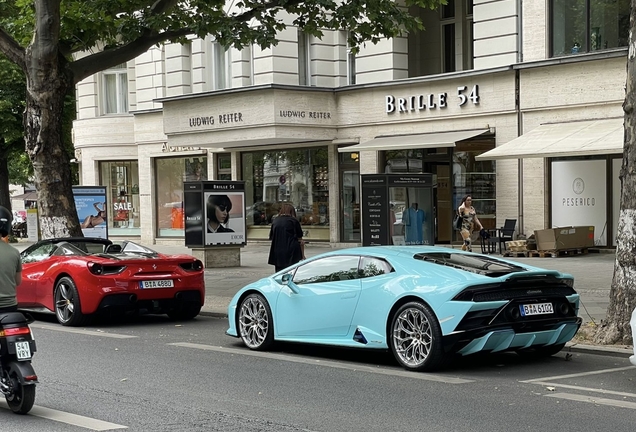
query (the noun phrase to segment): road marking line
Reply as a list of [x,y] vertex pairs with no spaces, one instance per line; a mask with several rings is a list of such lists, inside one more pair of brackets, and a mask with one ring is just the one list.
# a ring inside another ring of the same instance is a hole
[[60,325],[49,325],[43,324],[37,323],[39,324],[30,324],[30,327],[34,328],[64,332],[71,333],[105,337],[119,339],[138,338],[138,336],[131,335],[127,335],[112,333],[107,333],[102,331],[92,330],[87,330],[72,328],[65,327]]
[[519,382],[524,383],[534,383],[538,381],[558,380],[562,379],[579,377],[588,376],[606,373],[616,372],[625,370],[634,369],[634,366],[629,366],[625,367],[600,370],[564,375],[538,378],[522,381]]
[[[126,429],[129,427],[92,418],[74,414],[38,406],[34,406],[28,415],[30,415],[59,422],[97,431],[104,431],[116,429]],[[0,407],[7,409],[10,409],[7,404],[3,399],[0,403]]]
[[546,394],[545,396],[549,397],[569,400],[581,402],[593,403],[599,405],[604,405],[613,406],[632,409],[636,409],[636,402],[631,402],[611,399],[590,397],[590,396],[581,395],[565,393],[555,393],[553,394]]
[[551,382],[533,382],[532,384],[557,387],[584,391],[591,392],[620,396],[634,398],[636,399],[636,394],[632,393],[622,392],[597,388],[593,388],[578,386],[557,383]]
[[185,343],[169,343],[168,345],[212,351],[231,354],[258,357],[284,361],[342,369],[365,372],[384,375],[397,376],[423,380],[440,382],[450,384],[464,384],[474,382],[474,380],[470,380],[452,377],[448,377],[436,374],[426,373],[411,372],[403,370],[393,370],[367,366],[363,365],[355,365],[332,361],[324,360],[318,360],[273,353],[251,351],[247,349],[240,349],[230,348],[183,342]]

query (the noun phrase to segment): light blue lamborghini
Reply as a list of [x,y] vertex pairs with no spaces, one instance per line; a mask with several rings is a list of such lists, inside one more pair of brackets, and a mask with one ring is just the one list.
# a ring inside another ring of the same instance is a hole
[[573,288],[573,279],[571,275],[483,255],[464,252],[444,247],[412,246],[383,246],[354,248],[327,252],[301,262],[269,277],[247,285],[234,296],[228,308],[229,335],[241,338],[247,347],[254,350],[267,350],[276,341],[298,342],[348,347],[390,349],[399,363],[408,370],[429,371],[438,368],[450,354],[468,355],[479,352],[515,351],[534,355],[549,356],[559,352],[579,329],[582,320],[578,316],[579,296]]

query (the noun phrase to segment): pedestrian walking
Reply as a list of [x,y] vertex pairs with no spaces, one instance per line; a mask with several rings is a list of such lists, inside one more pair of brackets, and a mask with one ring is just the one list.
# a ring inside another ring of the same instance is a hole
[[472,198],[470,195],[466,195],[462,200],[457,212],[462,219],[462,224],[460,232],[464,242],[462,246],[462,250],[472,252],[472,241],[471,237],[476,228],[480,232],[483,227],[476,214],[476,210],[472,205]]
[[297,219],[294,207],[289,203],[282,203],[278,216],[273,221],[270,229],[269,238],[271,241],[268,264],[274,265],[276,273],[287,267],[297,263],[301,260],[305,259],[304,250],[304,242],[302,238],[303,234],[300,223]]

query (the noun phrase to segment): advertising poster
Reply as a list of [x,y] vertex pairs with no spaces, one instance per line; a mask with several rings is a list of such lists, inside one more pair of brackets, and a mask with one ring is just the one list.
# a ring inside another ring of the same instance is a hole
[[363,246],[372,246],[385,245],[389,244],[389,228],[387,178],[382,175],[362,175],[362,209],[363,219],[362,242]]
[[205,214],[205,245],[240,244],[246,244],[244,207],[244,192],[229,192],[204,192]]
[[244,182],[240,181],[193,181],[184,183],[185,238],[185,243],[187,247],[246,245],[246,230]]
[[26,212],[27,214],[26,218],[27,224],[27,236],[30,241],[36,241],[40,240],[38,210],[37,208],[28,208]]
[[106,187],[98,186],[73,186],[74,198],[79,220],[84,237],[108,238],[108,226],[107,222],[108,214],[107,210],[108,206],[106,201]]
[[191,247],[202,247],[204,244],[203,220],[202,193],[202,182],[184,182],[184,201],[185,223],[185,245]]
[[606,168],[606,160],[563,161],[552,161],[552,228],[576,226],[594,226],[595,245],[602,246],[607,245],[606,231],[607,215]]

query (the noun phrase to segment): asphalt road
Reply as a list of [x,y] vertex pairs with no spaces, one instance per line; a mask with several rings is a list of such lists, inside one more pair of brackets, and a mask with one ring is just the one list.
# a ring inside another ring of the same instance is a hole
[[541,430],[633,432],[636,421],[636,369],[624,358],[575,353],[566,362],[566,353],[536,362],[509,354],[465,358],[451,363],[440,373],[409,373],[398,367],[388,353],[332,349],[314,346],[280,345],[272,352],[253,352],[243,347],[238,340],[224,335],[227,325],[224,319],[204,317],[179,325],[161,316],[149,316],[113,324],[101,322],[83,329],[68,329],[55,324],[53,317],[41,316],[32,326],[39,347],[33,363],[40,380],[33,415],[19,416],[0,408],[0,430],[43,431],[131,430],[148,432],[161,431],[281,431],[537,431]]

